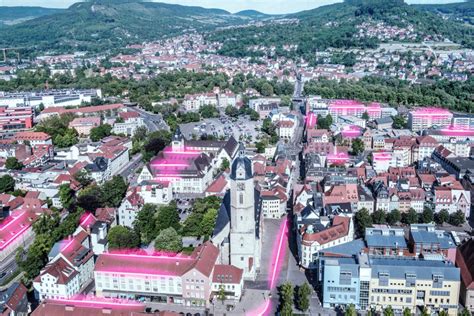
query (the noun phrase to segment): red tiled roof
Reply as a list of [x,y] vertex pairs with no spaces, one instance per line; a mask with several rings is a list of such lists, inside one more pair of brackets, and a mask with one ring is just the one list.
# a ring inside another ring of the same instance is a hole
[[31,141],[32,140],[46,140],[51,139],[51,136],[43,132],[35,132],[25,131],[23,132],[17,132],[14,136],[13,138],[16,140],[23,140],[21,141],[27,140]]
[[77,108],[78,109],[67,109],[63,107],[55,107],[47,108],[40,113],[43,114],[48,114],[55,113],[59,114],[70,113],[79,113],[83,114],[90,113],[102,112],[110,110],[114,110],[119,109],[124,107],[124,105],[122,104],[106,104],[108,105],[93,106]]
[[131,118],[136,118],[140,117],[139,113],[135,112],[123,112],[119,113],[119,115],[122,119],[127,120]]
[[209,278],[213,268],[217,259],[219,250],[209,242],[207,242],[195,249],[191,256],[182,256],[178,255],[174,257],[170,256],[160,256],[133,254],[107,253],[101,254],[97,259],[95,267],[95,271],[113,272],[114,271],[122,273],[139,274],[161,274],[181,276],[190,270],[194,268]]
[[96,209],[95,213],[97,220],[111,224],[115,219],[116,208],[109,208],[105,207],[107,208],[100,208]]
[[[332,226],[322,231],[309,234],[305,232],[303,234],[303,243],[307,244],[311,244],[315,241],[322,245],[343,237],[349,233],[350,218],[342,216],[335,216],[333,221]],[[301,228],[305,230],[305,227]]]
[[213,277],[212,282],[216,283],[220,283],[237,284],[241,282],[243,273],[243,270],[236,267],[232,265],[223,265],[219,264],[214,266]]
[[69,263],[62,258],[59,259],[47,265],[41,273],[40,277],[34,281],[38,281],[42,275],[48,274],[58,279],[56,283],[59,284],[66,284],[74,278],[78,273]]
[[138,316],[144,315],[145,308],[144,304],[137,302],[133,304],[124,303],[127,301],[111,300],[107,301],[103,300],[96,302],[89,300],[83,302],[75,300],[45,300],[33,311],[32,316],[105,316],[103,315],[111,316]]
[[226,187],[228,182],[227,181],[224,176],[225,175],[221,175],[212,183],[210,185],[207,189],[206,192],[211,193],[219,193],[223,191]]
[[5,304],[10,310],[15,311],[16,311],[23,298],[25,297],[27,292],[27,288],[21,283],[20,283],[15,290],[8,300]]

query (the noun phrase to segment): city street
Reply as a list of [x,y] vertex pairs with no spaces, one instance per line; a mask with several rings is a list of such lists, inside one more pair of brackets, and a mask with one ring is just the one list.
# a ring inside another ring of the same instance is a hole
[[169,130],[169,128],[165,122],[163,120],[162,116],[159,114],[154,114],[146,111],[142,109],[137,106],[138,107],[129,107],[130,110],[139,113],[140,115],[144,120],[145,124],[146,124],[149,131],[149,132],[153,132],[162,129]]
[[130,158],[132,159],[117,173],[128,180],[135,174],[136,170],[137,170],[143,166],[142,159],[142,154],[140,153]]

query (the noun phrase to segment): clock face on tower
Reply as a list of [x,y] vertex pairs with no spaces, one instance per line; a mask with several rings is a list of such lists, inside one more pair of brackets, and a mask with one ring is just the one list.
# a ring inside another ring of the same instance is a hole
[[237,183],[237,190],[242,191],[246,190],[245,189],[245,183]]

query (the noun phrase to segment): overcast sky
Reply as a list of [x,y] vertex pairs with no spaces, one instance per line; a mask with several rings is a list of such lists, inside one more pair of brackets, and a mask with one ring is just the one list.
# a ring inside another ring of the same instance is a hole
[[[319,6],[342,1],[343,0],[257,0],[163,0],[155,2],[162,2],[186,5],[193,5],[211,8],[219,8],[234,12],[247,9],[252,9],[267,13],[277,14],[280,13],[290,13],[314,8]],[[81,1],[69,0],[0,0],[0,6],[39,6],[61,8],[67,7],[76,2],[80,2]],[[463,0],[405,0],[409,3],[445,3],[460,2]]]

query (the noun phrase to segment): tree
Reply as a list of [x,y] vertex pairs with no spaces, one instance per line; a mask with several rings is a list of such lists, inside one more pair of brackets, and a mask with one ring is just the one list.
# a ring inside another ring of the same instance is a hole
[[430,316],[430,313],[429,313],[427,308],[425,307],[427,306],[423,307],[421,314],[421,316]]
[[54,137],[53,138],[53,144],[60,148],[67,148],[72,146],[78,143],[79,142],[78,137],[77,131],[74,129],[66,129],[63,134],[58,134]]
[[250,120],[253,121],[258,121],[260,118],[260,116],[258,112],[252,109],[249,109],[248,114],[249,112]]
[[266,148],[268,144],[268,143],[264,141],[259,141],[261,142],[256,142],[255,144],[257,151],[257,153],[264,153]]
[[459,210],[454,213],[449,215],[448,223],[451,225],[455,226],[459,226],[465,223],[465,216],[463,211]]
[[136,218],[133,224],[134,230],[140,238],[141,242],[144,244],[148,244],[158,236],[159,230],[156,229],[157,221],[155,217],[157,213],[157,208],[155,205],[146,203],[138,213]]
[[219,287],[219,291],[217,296],[218,300],[220,300],[223,305],[226,299],[226,296],[224,286],[222,285],[220,286]]
[[137,248],[140,244],[139,238],[134,231],[127,227],[122,226],[118,225],[111,228],[107,236],[108,240],[109,249],[128,249]]
[[357,312],[355,308],[354,304],[350,304],[346,309],[344,313],[344,316],[357,316]]
[[449,316],[448,312],[445,310],[440,310],[438,314],[438,316]]
[[231,105],[230,105],[225,108],[225,113],[227,116],[234,117],[238,117],[239,113],[239,110],[235,107]]
[[442,209],[442,210],[435,214],[435,222],[439,225],[441,225],[447,222],[448,222],[449,218],[449,213],[446,209]]
[[360,237],[363,237],[365,234],[365,229],[368,227],[372,226],[372,217],[371,217],[369,212],[366,208],[362,208],[362,209],[356,212],[355,217],[356,234]]
[[414,224],[418,222],[418,213],[412,208],[410,208],[408,212],[402,214],[402,222],[405,224]]
[[230,163],[228,159],[226,158],[224,158],[221,163],[221,165],[220,170],[224,171],[230,168]]
[[85,210],[95,213],[96,209],[102,207],[102,202],[101,189],[97,185],[93,184],[85,188],[80,191],[77,197],[77,205]]
[[60,218],[58,214],[54,213],[51,215],[43,213],[33,225],[33,231],[34,231],[36,235],[44,234],[48,234],[54,230],[60,223]]
[[302,311],[305,312],[309,309],[310,302],[309,301],[309,297],[311,294],[312,290],[308,283],[306,281],[303,285],[299,286],[297,290],[296,301],[297,308]]
[[393,316],[395,315],[392,307],[390,305],[386,307],[383,311],[383,316]]
[[374,211],[372,214],[372,220],[374,224],[385,224],[386,222],[386,214],[384,210],[379,209],[379,210]]
[[209,209],[204,215],[201,224],[201,231],[203,236],[210,236],[215,226],[218,213],[219,212],[215,209]]
[[62,205],[65,209],[71,209],[72,205],[74,204],[74,200],[75,192],[70,187],[70,183],[66,183],[59,186],[59,198]]
[[159,152],[164,149],[171,140],[171,136],[170,132],[164,130],[161,130],[150,133],[148,136],[143,147],[143,159],[148,162],[153,157]]
[[401,221],[401,214],[399,210],[398,209],[394,209],[388,213],[386,219],[388,224],[390,225],[394,225]]
[[9,157],[6,159],[5,166],[8,170],[20,170],[23,168],[23,164],[19,162],[17,158],[13,157]]
[[367,122],[370,118],[367,112],[366,110],[362,115],[362,119],[366,120]]
[[174,228],[170,227],[169,228],[163,229],[160,233],[155,240],[155,249],[159,251],[176,252],[176,253],[181,251],[183,247],[182,241],[182,237],[178,234]]
[[5,175],[0,177],[0,193],[5,193],[14,191],[15,187],[15,182],[14,178],[9,175]]
[[318,129],[325,129],[329,130],[331,126],[333,123],[333,119],[331,115],[329,114],[325,117],[324,117],[319,114],[318,113],[317,120],[317,125]]
[[464,308],[459,314],[459,316],[471,316],[471,314],[467,308]]
[[90,138],[93,142],[97,142],[106,137],[111,135],[112,127],[111,125],[107,124],[102,124],[102,125],[92,128],[89,136]]
[[136,129],[134,134],[132,138],[133,141],[136,142],[140,142],[146,139],[146,136],[148,132],[148,130],[146,126],[141,126]]
[[392,127],[395,129],[403,129],[407,128],[407,122],[405,118],[402,116],[398,115],[392,117],[393,122]]
[[279,289],[280,301],[280,311],[281,315],[292,315],[292,311],[294,292],[294,288],[292,284],[288,282],[285,282],[285,283],[281,285]]
[[90,174],[87,170],[83,169],[74,174],[74,179],[80,183],[83,187],[87,187],[89,185],[93,182],[93,180],[90,176]]
[[158,232],[164,229],[171,227],[178,231],[181,227],[180,223],[180,219],[176,204],[177,203],[173,202],[166,206],[161,206],[158,210],[156,218],[156,229]]
[[260,93],[264,96],[271,96],[275,93],[274,92],[273,88],[271,84],[267,82],[266,82],[262,85]]
[[200,113],[202,118],[214,118],[219,116],[219,112],[215,106],[211,105],[204,105],[199,109],[199,113]]
[[365,148],[364,142],[359,138],[357,138],[352,141],[352,145],[351,147],[352,149],[351,154],[357,156],[364,152]]
[[107,207],[118,207],[125,196],[128,186],[128,185],[122,176],[116,175],[110,180],[104,183],[101,188],[102,204]]
[[411,310],[407,307],[407,309],[406,307],[403,311],[403,316],[411,316],[412,314]]
[[425,207],[422,214],[421,215],[420,221],[423,223],[432,223],[434,219],[434,214],[432,210],[430,208],[426,207]]

